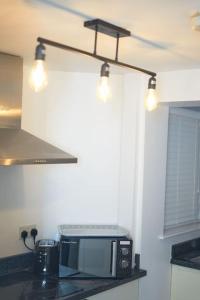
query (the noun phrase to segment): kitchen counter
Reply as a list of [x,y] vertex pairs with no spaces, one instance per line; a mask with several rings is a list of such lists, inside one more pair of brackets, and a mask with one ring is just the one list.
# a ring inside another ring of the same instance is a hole
[[196,239],[195,239],[187,241],[182,243],[176,244],[172,246],[172,252],[171,263],[177,265],[190,268],[196,269],[200,270],[200,238]]
[[200,238],[173,245],[172,248],[172,256],[171,261],[172,265],[171,282],[171,300],[199,300],[200,290],[200,248]]
[[96,279],[84,280],[72,279],[68,280],[64,279],[58,279],[55,277],[47,277],[49,278],[35,276],[31,271],[25,270],[24,271],[18,272],[0,277],[0,299],[11,300],[47,300],[54,299],[71,300],[75,300],[84,299],[91,296],[124,284],[138,279],[147,275],[145,270],[134,271],[133,269],[131,276],[123,279]]

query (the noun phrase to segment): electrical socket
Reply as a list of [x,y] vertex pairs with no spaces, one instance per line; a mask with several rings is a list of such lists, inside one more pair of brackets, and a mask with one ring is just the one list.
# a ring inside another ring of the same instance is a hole
[[21,236],[22,231],[27,231],[28,235],[27,238],[30,238],[31,237],[30,233],[32,229],[36,229],[36,225],[25,225],[27,226],[23,226],[19,227],[19,239],[21,240],[22,239]]

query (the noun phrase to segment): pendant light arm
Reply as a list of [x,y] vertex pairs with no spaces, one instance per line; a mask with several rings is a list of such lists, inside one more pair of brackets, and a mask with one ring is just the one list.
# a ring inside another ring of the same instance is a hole
[[37,40],[40,43],[54,47],[59,48],[63,50],[70,51],[82,54],[88,56],[92,57],[101,61],[105,62],[105,61],[111,64],[126,68],[130,69],[147,74],[148,75],[154,77],[157,75],[154,72],[141,68],[115,60],[102,56],[96,54],[80,49],[63,44],[40,37],[38,37]]
[[115,61],[118,61],[118,57],[119,45],[119,34],[117,34],[116,41],[116,52]]

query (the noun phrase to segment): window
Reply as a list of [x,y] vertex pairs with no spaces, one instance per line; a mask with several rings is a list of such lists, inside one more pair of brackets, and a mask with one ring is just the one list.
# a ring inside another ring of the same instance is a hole
[[170,109],[168,132],[168,150],[167,159],[166,182],[165,213],[164,227],[165,235],[172,235],[198,229],[200,228],[199,184],[199,158],[200,126],[200,113],[185,109],[177,109]]

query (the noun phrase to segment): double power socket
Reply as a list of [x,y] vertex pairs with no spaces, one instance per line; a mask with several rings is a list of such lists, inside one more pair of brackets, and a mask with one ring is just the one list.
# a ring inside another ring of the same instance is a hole
[[27,231],[28,235],[27,238],[31,238],[31,234],[30,233],[32,229],[37,229],[35,224],[33,225],[21,226],[19,229],[19,238],[21,241],[22,237],[21,239],[21,234],[23,231]]

